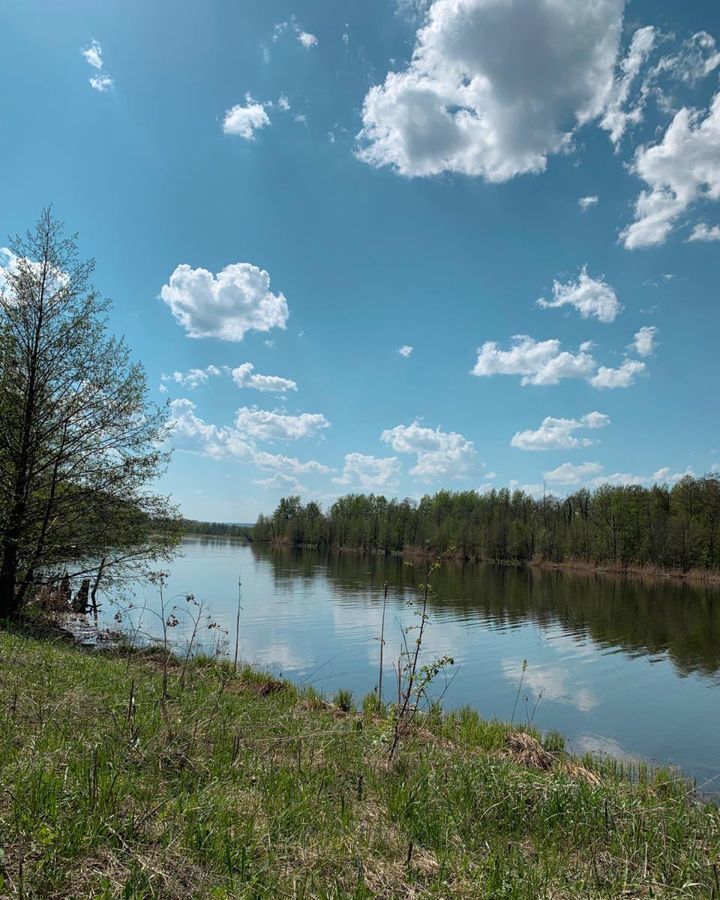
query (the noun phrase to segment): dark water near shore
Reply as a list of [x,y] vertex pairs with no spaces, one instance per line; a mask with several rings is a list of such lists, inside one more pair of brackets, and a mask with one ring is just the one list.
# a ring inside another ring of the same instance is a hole
[[[557,729],[570,739],[574,748],[677,765],[706,785],[705,790],[720,790],[720,589],[675,583],[452,563],[436,572],[424,656],[428,659],[450,653],[455,660],[450,683],[437,682],[446,706],[474,705],[485,717],[511,718],[525,659],[527,663],[514,719],[530,719],[542,730]],[[227,630],[227,653],[234,654],[238,575],[242,580],[240,644],[242,658],[329,694],[341,687],[351,689],[358,700],[377,683],[383,582],[390,584],[386,620],[386,697],[393,686],[392,660],[397,659],[403,625],[413,624],[425,571],[398,559],[250,547],[228,540],[187,538],[181,556],[172,564],[167,596],[191,592],[207,603],[214,620]],[[148,587],[139,592],[137,600],[157,609],[156,589]],[[157,632],[157,618],[145,612],[142,629]],[[182,624],[172,636],[182,639]],[[218,632],[202,635],[206,642]]]

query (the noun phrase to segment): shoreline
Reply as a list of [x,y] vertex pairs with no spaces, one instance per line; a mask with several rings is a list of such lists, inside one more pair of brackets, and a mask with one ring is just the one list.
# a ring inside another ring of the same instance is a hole
[[[695,586],[720,586],[720,570],[691,569],[686,572],[674,569],[664,569],[654,566],[626,566],[610,563],[594,563],[581,560],[570,560],[557,563],[545,560],[536,559],[527,562],[484,560],[458,554],[443,557],[447,561],[462,565],[489,566],[500,568],[528,569],[547,572],[551,571],[577,575],[629,578],[650,581],[660,581],[691,584]],[[423,548],[410,548],[399,551],[387,551],[380,549],[364,549],[348,547],[322,547],[307,544],[298,545],[279,540],[263,541],[247,540],[247,546],[255,545],[278,549],[289,549],[331,554],[348,554],[409,559],[427,559],[430,554]]]

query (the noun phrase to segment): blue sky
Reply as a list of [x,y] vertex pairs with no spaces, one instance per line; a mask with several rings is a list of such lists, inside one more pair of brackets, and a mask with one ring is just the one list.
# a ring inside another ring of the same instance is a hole
[[336,494],[359,490],[414,497],[441,487],[482,490],[516,484],[563,494],[583,484],[672,481],[688,470],[701,474],[720,464],[717,416],[720,212],[720,6],[707,0],[689,3],[556,0],[436,0],[205,2],[4,0],[0,9],[0,75],[4,88],[0,137],[0,235],[22,230],[49,202],[97,262],[96,285],[115,302],[110,324],[146,366],[155,399],[172,404],[174,458],[161,485],[190,517],[248,522],[291,492],[328,504]]

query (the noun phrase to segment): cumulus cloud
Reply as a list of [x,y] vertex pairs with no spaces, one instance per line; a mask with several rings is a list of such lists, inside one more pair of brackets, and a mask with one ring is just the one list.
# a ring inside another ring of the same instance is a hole
[[168,423],[168,438],[176,448],[199,452],[213,458],[233,457],[246,462],[252,462],[254,458],[254,449],[248,441],[233,428],[216,426],[206,422],[196,414],[196,404],[186,398],[181,398],[170,402],[170,417]]
[[255,374],[253,363],[245,363],[232,370],[232,377],[236,385],[241,388],[252,388],[262,392],[285,392],[298,390],[296,381],[278,376]]
[[207,383],[210,377],[218,376],[222,374],[222,369],[214,365],[210,365],[203,369],[194,368],[184,372],[175,371],[173,374],[161,374],[161,382],[166,383],[174,383],[193,390],[203,384]]
[[562,351],[560,341],[556,339],[538,341],[526,335],[517,335],[512,338],[512,347],[508,350],[501,350],[495,341],[485,342],[478,350],[478,359],[471,373],[479,377],[498,375],[520,375],[522,385],[554,385],[566,378],[592,378],[598,364],[588,351],[590,344],[583,344],[577,353]]
[[290,457],[280,454],[272,454],[265,451],[256,450],[254,456],[254,462],[261,468],[269,470],[276,470],[288,473],[299,474],[325,474],[332,471],[329,467],[314,460],[303,462],[294,457]]
[[662,75],[669,75],[674,79],[691,86],[709,75],[720,66],[720,53],[717,48],[715,40],[710,34],[704,31],[700,31],[683,41],[678,51],[665,56],[654,66],[650,75],[650,80],[656,80]]
[[590,4],[572,0],[435,0],[417,34],[412,61],[402,72],[389,72],[383,84],[372,87],[365,98],[358,156],[372,166],[389,166],[405,176],[430,176],[453,171],[499,183],[522,173],[544,171],[549,155],[569,148],[574,130],[602,113],[610,94],[620,38],[624,0],[597,0]]
[[671,486],[678,483],[682,478],[689,476],[696,477],[692,468],[688,466],[686,470],[673,472],[670,467],[662,467],[651,475],[645,475],[622,472],[603,474],[603,466],[595,462],[586,462],[579,465],[565,463],[552,470],[544,472],[544,480],[552,485],[575,487],[582,485],[592,488],[596,488],[606,485],[619,487],[638,486],[649,486],[659,483],[666,484]]
[[271,490],[277,490],[290,495],[306,494],[308,489],[293,476],[278,472],[268,478],[260,479],[254,479],[253,483]]
[[611,140],[616,148],[628,127],[639,123],[642,119],[648,89],[646,84],[634,98],[632,104],[629,104],[634,84],[656,44],[657,34],[655,28],[649,26],[638,29],[633,35],[629,50],[619,66],[620,70],[616,78],[600,125],[609,133]]
[[318,42],[318,38],[313,34],[300,30],[297,35],[297,38],[301,45],[307,49],[317,46]]
[[684,107],[678,111],[659,142],[642,146],[636,152],[631,171],[646,183],[647,189],[641,192],[635,203],[634,220],[620,235],[627,250],[663,244],[680,219],[696,203],[704,200],[717,201],[720,197],[720,91],[714,97],[709,109],[704,112]]
[[104,62],[102,48],[98,41],[93,40],[89,46],[81,49],[81,54],[92,68],[96,69],[97,73],[89,78],[89,82],[92,88],[100,92],[105,92],[111,89],[114,83],[112,78],[104,71]]
[[284,441],[296,440],[309,438],[330,427],[330,423],[322,413],[303,413],[296,415],[292,415],[279,412],[254,408],[243,407],[236,411],[235,425],[239,433],[253,439],[267,441],[279,440]]
[[270,119],[263,104],[254,101],[250,95],[246,95],[246,105],[235,105],[226,111],[223,121],[223,130],[225,134],[237,136],[248,141],[254,140],[257,132],[270,125]]
[[92,88],[100,92],[105,92],[111,89],[114,83],[112,78],[105,74],[97,76],[93,76],[88,80]]
[[408,358],[412,353],[414,348],[408,345],[404,345],[399,348],[398,352],[402,357]]
[[471,373],[479,377],[488,377],[496,375],[520,375],[522,385],[556,385],[563,379],[577,378],[586,380],[595,388],[629,387],[646,367],[644,362],[626,359],[617,369],[600,366],[590,351],[593,343],[585,342],[580,345],[577,352],[563,351],[559,340],[553,339],[538,341],[526,335],[515,335],[509,350],[502,350],[494,340],[487,342],[477,349],[478,359]]
[[551,484],[568,485],[579,485],[587,476],[596,475],[601,472],[603,467],[600,464],[592,462],[587,462],[577,465],[568,462],[561,465],[554,469],[544,473],[544,479]]
[[676,484],[684,478],[689,477],[697,477],[692,467],[688,466],[683,472],[673,472],[670,467],[663,467],[654,473],[651,480],[656,483],[661,483],[671,485]]
[[82,55],[90,66],[99,70],[103,68],[104,64],[101,44],[94,39],[89,46],[80,51]]
[[593,386],[599,389],[607,389],[628,388],[634,383],[638,375],[644,372],[646,368],[646,364],[640,361],[627,359],[618,368],[612,368],[604,366],[599,367],[596,373],[590,381]]
[[546,417],[538,429],[518,432],[511,438],[511,446],[525,451],[537,451],[563,449],[571,449],[590,446],[596,442],[587,437],[577,437],[576,432],[589,429],[593,430],[600,429],[609,425],[611,421],[608,415],[594,411],[583,416],[579,419]]
[[8,248],[4,247],[0,247],[0,293],[7,287],[7,282],[6,273],[11,272],[15,272],[17,269],[18,258],[16,254]]
[[537,300],[537,305],[543,308],[559,308],[565,306],[573,306],[583,318],[593,317],[604,323],[611,323],[623,309],[613,288],[604,281],[589,277],[586,266],[581,270],[578,280],[574,282],[562,283],[555,280],[553,287],[553,297],[550,301],[542,298]]
[[401,469],[398,457],[381,458],[354,452],[346,455],[344,468],[341,475],[332,480],[339,485],[357,485],[365,490],[384,489],[394,489],[397,485]]
[[[303,462],[296,458],[268,452],[257,447],[257,439],[264,440],[266,436],[262,428],[241,428],[230,426],[217,426],[203,420],[197,413],[195,404],[187,398],[181,398],[170,402],[170,416],[167,428],[167,440],[178,449],[192,451],[214,459],[231,459],[255,465],[259,468],[283,476],[294,476],[302,474],[325,474],[331,472],[330,468],[315,460]],[[304,430],[309,432],[308,422],[304,419],[304,425],[286,426],[284,432],[296,435]],[[275,425],[274,432],[283,431],[282,426]]]
[[645,357],[652,355],[654,348],[655,339],[658,332],[658,328],[654,326],[643,326],[635,333],[632,347],[638,355]]
[[689,242],[709,242],[720,241],[720,225],[709,226],[703,222],[696,224],[692,232],[688,238]]
[[241,341],[248,331],[267,332],[276,327],[284,329],[289,315],[286,299],[282,294],[270,293],[270,277],[266,271],[248,263],[236,263],[225,267],[216,275],[203,268],[192,269],[188,264],[179,265],[172,274],[167,284],[162,287],[160,296],[169,307],[178,322],[192,338],[213,337],[228,341]]
[[395,452],[412,454],[416,455],[416,464],[410,471],[410,475],[426,481],[431,481],[441,477],[460,477],[470,475],[478,465],[477,454],[473,443],[457,432],[444,432],[439,428],[433,429],[422,426],[417,420],[408,426],[402,425],[383,431],[381,440],[390,445]]
[[596,195],[588,195],[578,199],[578,204],[583,212],[587,211],[591,208],[597,205],[599,201],[599,197]]
[[285,33],[294,33],[297,40],[304,48],[309,49],[318,45],[318,39],[315,35],[304,30],[293,15],[290,19],[274,25],[272,36],[272,41],[276,44]]

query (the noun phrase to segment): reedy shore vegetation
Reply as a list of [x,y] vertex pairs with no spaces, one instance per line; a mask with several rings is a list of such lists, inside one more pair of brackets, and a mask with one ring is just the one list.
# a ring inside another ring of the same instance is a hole
[[424,496],[420,501],[388,499],[381,495],[351,494],[337,499],[325,513],[316,502],[303,503],[299,497],[283,498],[271,516],[260,516],[251,533],[252,540],[322,548],[391,553],[423,552],[428,544],[435,554],[452,554],[459,558],[500,563],[541,563],[587,567],[605,566],[620,571],[635,569],[707,575],[720,573],[720,475],[712,474],[697,478],[686,476],[673,487],[657,484],[652,487],[604,485],[593,491],[584,488],[564,498],[549,495],[538,499],[520,490],[446,491]]
[[436,709],[404,738],[392,762],[387,755],[393,723],[372,694],[358,712],[345,693],[339,706],[262,673],[200,658],[187,667],[171,660],[167,692],[163,685],[164,662],[157,652],[85,651],[66,641],[24,632],[16,626],[0,633],[0,895],[27,898],[410,898],[609,898],[628,897],[707,898],[719,896],[720,810],[701,801],[676,775],[565,755],[557,735],[542,740],[536,731],[480,719],[469,709],[443,715]]

